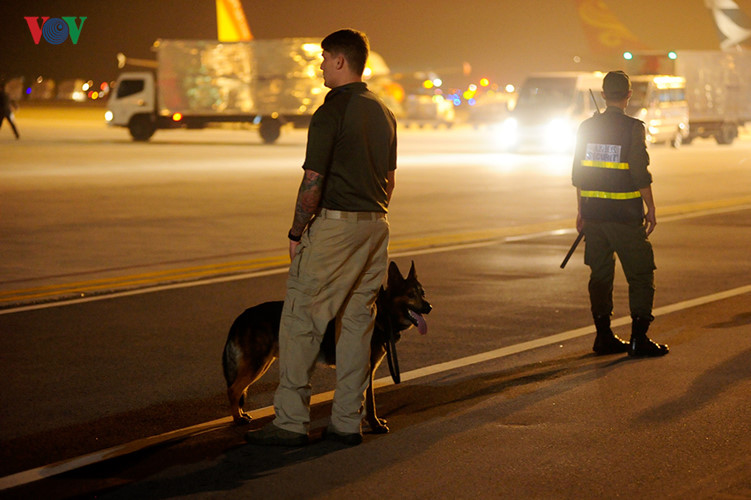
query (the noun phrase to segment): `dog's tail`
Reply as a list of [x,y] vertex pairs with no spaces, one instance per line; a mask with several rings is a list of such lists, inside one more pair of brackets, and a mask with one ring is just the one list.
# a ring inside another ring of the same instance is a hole
[[228,387],[232,385],[236,379],[238,374],[238,355],[240,355],[233,340],[234,336],[233,334],[235,325],[233,324],[232,328],[231,328],[223,351],[222,360],[223,373]]
[[[238,357],[238,353],[235,345],[232,339],[232,328],[222,355],[222,362],[223,372],[226,382],[229,395],[230,388],[237,378],[239,369],[237,361]],[[240,397],[238,404],[241,409],[244,406],[245,396],[244,392]]]

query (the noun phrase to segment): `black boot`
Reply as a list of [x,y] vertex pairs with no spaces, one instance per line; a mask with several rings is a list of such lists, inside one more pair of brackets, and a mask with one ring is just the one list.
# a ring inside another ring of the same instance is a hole
[[658,344],[647,337],[647,333],[651,320],[634,316],[632,318],[632,333],[628,352],[630,356],[639,357],[656,357],[666,355],[669,351],[669,347],[665,344]]
[[621,339],[614,334],[610,327],[610,316],[594,316],[594,320],[597,332],[593,347],[593,351],[598,355],[603,355],[621,353],[629,352],[629,343]]

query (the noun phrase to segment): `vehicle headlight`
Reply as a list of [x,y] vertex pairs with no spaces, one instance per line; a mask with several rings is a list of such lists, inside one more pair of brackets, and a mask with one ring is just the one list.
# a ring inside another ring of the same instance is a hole
[[518,121],[512,117],[503,121],[497,133],[496,139],[498,144],[501,148],[506,149],[516,146],[518,139]]
[[566,119],[558,118],[549,122],[545,130],[545,138],[548,145],[552,150],[561,151],[572,149],[575,143],[575,135],[574,130],[570,123]]
[[505,131],[509,132],[513,132],[515,133],[518,127],[518,122],[515,118],[511,117],[513,118],[507,118],[502,124],[502,129]]
[[107,110],[105,113],[105,119],[107,122],[111,122],[113,120],[114,116],[112,111],[111,110]]

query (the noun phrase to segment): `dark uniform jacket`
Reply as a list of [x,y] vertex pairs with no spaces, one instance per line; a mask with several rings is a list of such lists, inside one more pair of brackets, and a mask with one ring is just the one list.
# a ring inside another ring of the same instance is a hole
[[652,178],[648,170],[649,158],[646,147],[644,122],[626,115],[620,108],[610,106],[604,113],[596,115],[584,121],[579,128],[573,166],[572,183],[581,191],[581,214],[583,219],[587,220],[630,223],[642,223],[644,216],[643,202],[639,190],[650,186]]

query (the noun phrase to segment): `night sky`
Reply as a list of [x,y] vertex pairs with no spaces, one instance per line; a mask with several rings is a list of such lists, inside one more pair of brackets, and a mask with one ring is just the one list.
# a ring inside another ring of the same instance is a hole
[[[473,70],[467,79],[489,77],[495,81],[518,83],[530,72],[541,71],[610,69],[619,61],[616,52],[604,53],[589,44],[577,11],[577,0],[451,0],[322,0],[242,0],[252,32],[257,39],[299,36],[321,37],[341,27],[353,27],[368,32],[372,48],[381,54],[394,72],[433,70],[448,79],[461,77],[463,63],[468,62]],[[158,38],[216,39],[215,4],[213,0],[98,0],[1,0],[0,11],[3,27],[0,31],[0,74],[8,78],[16,76],[110,80],[117,76],[116,53],[122,52],[131,57],[154,59],[149,47]],[[718,49],[718,41],[710,14],[702,0],[604,0],[608,7],[647,49]],[[24,16],[87,16],[78,44],[74,45],[68,40],[60,45],[51,45],[43,39],[35,46]],[[737,0],[745,13],[751,13],[751,0]]]

